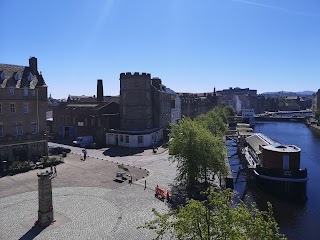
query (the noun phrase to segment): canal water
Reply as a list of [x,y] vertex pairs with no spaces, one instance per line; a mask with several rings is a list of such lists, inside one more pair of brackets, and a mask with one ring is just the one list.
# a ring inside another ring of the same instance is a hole
[[[282,200],[258,189],[246,189],[245,175],[240,174],[234,188],[238,192],[237,196],[242,196],[244,192],[249,195],[251,199],[255,201],[260,209],[265,209],[267,201],[271,202],[273,206],[274,215],[280,227],[280,232],[286,235],[288,239],[299,239],[315,240],[320,239],[320,135],[311,130],[304,123],[286,122],[257,122],[254,131],[262,133],[271,138],[283,144],[292,144],[301,148],[301,169],[307,168],[308,172],[307,195],[308,199],[304,204]],[[229,159],[234,178],[236,180],[238,168],[240,167],[239,160],[235,154],[236,148],[232,147],[232,143],[228,142],[229,148],[228,154],[231,158]]]

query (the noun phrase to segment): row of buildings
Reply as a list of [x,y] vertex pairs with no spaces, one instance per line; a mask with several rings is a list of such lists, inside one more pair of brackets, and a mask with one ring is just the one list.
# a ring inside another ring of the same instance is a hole
[[[169,123],[177,123],[183,117],[193,118],[208,111],[214,107],[231,105],[239,114],[244,109],[253,109],[257,113],[273,110],[279,106],[279,100],[272,98],[258,95],[256,90],[245,88],[233,88],[203,93],[177,93],[165,86],[160,78],[153,77],[148,73],[121,73],[119,78],[120,84],[120,94],[116,96],[104,96],[103,80],[97,80],[97,96],[69,96],[65,102],[59,102],[47,96],[47,86],[42,75],[38,70],[37,59],[33,56],[29,60],[29,66],[21,66],[5,64],[0,64],[0,161],[25,160],[35,159],[47,153],[47,132],[55,133],[57,138],[71,143],[77,136],[94,136],[96,143],[101,146],[110,145],[129,147],[148,147],[159,142],[167,135]],[[303,101],[296,99],[287,99],[282,101],[283,105],[290,102],[298,105],[302,108],[309,104],[299,105]],[[319,90],[313,101],[314,109],[319,109]]]

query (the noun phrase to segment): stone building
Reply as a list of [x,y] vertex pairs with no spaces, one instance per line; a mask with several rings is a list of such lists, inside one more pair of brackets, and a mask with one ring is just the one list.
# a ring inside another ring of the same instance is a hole
[[118,97],[113,97],[103,96],[103,89],[102,80],[98,80],[97,85],[97,97],[80,97],[82,98],[69,97],[67,102],[61,104],[53,109],[53,129],[60,140],[64,140],[66,143],[70,143],[79,136],[93,136],[96,144],[100,147],[105,146],[106,144],[105,134],[107,130],[117,128],[120,126]]
[[237,113],[241,113],[242,109],[254,109],[256,113],[260,111],[258,109],[257,90],[253,90],[248,88],[241,89],[243,88],[234,88],[230,87],[229,89],[225,89],[217,92],[219,96],[218,105],[222,106],[226,106],[230,105],[231,106],[235,109]]
[[128,147],[148,147],[159,142],[164,136],[171,120],[171,94],[165,90],[167,89],[162,83],[161,79],[157,78],[151,78],[151,74],[134,72],[133,74],[129,72],[120,74],[120,128],[108,131],[106,138],[107,144]]
[[320,89],[315,93],[313,94],[312,103],[312,110],[314,116],[316,112],[316,111],[320,109]]
[[31,57],[29,60],[29,66],[22,66],[7,64],[0,64],[0,161],[21,161],[34,160],[43,155],[47,155],[47,139],[44,132],[47,130],[46,117],[46,112],[48,108],[47,93],[47,86],[43,78],[42,74],[38,72],[37,58]]
[[213,92],[205,93],[178,93],[181,99],[181,115],[184,117],[188,117],[192,119],[199,115],[207,113],[209,111],[218,105],[218,96],[216,93],[215,88]]

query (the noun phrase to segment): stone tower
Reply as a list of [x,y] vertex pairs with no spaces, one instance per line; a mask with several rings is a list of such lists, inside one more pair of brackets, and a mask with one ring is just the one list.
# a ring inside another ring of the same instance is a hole
[[152,107],[151,84],[151,75],[146,73],[141,73],[135,72],[134,74],[130,73],[120,73],[120,109],[121,129],[128,130],[137,130],[152,129]]

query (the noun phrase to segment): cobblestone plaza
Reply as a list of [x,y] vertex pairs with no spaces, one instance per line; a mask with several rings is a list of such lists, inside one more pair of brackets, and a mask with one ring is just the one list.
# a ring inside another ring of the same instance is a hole
[[[156,235],[151,231],[137,228],[153,218],[152,208],[156,208],[159,212],[163,212],[168,210],[166,203],[154,197],[154,187],[158,185],[168,190],[176,174],[176,167],[168,159],[168,154],[164,152],[157,154],[153,154],[147,151],[135,156],[119,157],[109,157],[103,155],[103,151],[97,150],[88,150],[88,160],[80,161],[81,148],[71,148],[72,153],[65,159],[65,163],[57,167],[58,176],[53,180],[53,203],[56,222],[40,232],[35,232],[32,227],[37,217],[38,205],[37,178],[36,173],[41,170],[36,170],[14,176],[0,177],[0,239],[125,239],[151,239]],[[135,176],[134,183],[130,185],[127,181],[123,183],[117,183],[112,180],[118,164],[129,165]],[[144,169],[148,170],[148,175]]]

